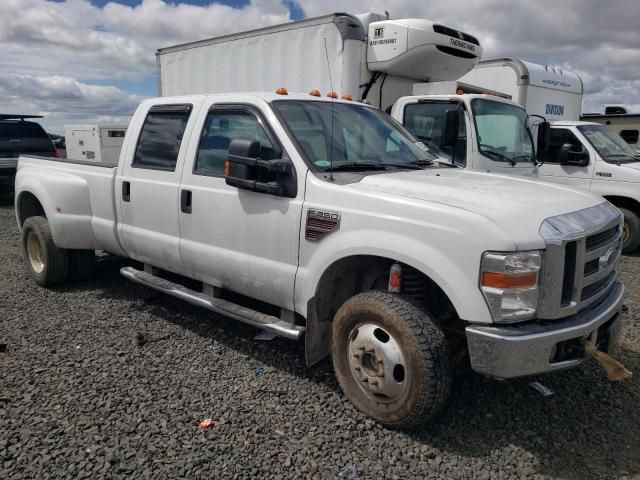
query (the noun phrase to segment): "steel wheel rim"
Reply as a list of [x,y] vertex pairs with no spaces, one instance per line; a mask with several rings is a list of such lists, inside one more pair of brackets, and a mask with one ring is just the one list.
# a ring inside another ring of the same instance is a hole
[[44,269],[44,264],[41,246],[38,236],[33,231],[29,231],[27,238],[27,252],[30,263],[33,270],[37,273],[41,273]]
[[374,323],[362,323],[353,328],[349,334],[347,351],[349,368],[355,381],[366,396],[378,403],[392,403],[402,396],[408,386],[408,370],[404,355],[397,340],[390,334],[388,330]]
[[630,236],[630,230],[629,225],[625,222],[624,221],[623,228],[623,233],[622,237],[623,243],[627,242]]

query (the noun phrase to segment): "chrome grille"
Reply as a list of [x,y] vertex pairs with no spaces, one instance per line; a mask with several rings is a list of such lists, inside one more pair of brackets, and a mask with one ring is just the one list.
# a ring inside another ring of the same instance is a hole
[[616,268],[620,257],[622,240],[622,214],[607,201],[595,207],[545,220],[540,231],[547,244],[541,275],[542,281],[538,316],[542,319],[555,319],[575,314],[601,299],[610,290],[616,279]]

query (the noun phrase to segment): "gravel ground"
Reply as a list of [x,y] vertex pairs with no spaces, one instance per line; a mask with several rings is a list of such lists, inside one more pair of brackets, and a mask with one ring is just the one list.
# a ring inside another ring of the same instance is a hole
[[[19,248],[19,238],[11,206],[0,207],[0,342],[7,346],[0,354],[0,479],[37,478],[399,478],[508,478],[640,478],[640,291],[636,282],[640,269],[640,258],[625,257],[620,268],[628,290],[628,325],[615,356],[637,375],[624,384],[609,384],[603,372],[592,362],[573,370],[535,379],[552,389],[556,394],[545,398],[527,386],[531,379],[503,382],[492,381],[471,373],[457,380],[449,406],[440,417],[420,433],[407,434],[384,429],[353,409],[340,391],[328,362],[311,371],[304,366],[302,345],[282,339],[264,342],[253,339],[258,331],[125,281],[117,272],[126,262],[110,257],[102,258],[93,280],[50,290],[38,288],[27,274]],[[217,420],[211,428],[201,431],[197,424],[206,417]],[[140,347],[136,343],[137,331],[152,341]]]

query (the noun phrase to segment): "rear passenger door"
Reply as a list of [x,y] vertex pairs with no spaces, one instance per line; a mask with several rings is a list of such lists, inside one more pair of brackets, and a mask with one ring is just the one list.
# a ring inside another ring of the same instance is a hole
[[293,290],[298,261],[298,244],[303,195],[303,189],[298,186],[296,199],[239,189],[226,184],[224,173],[230,143],[236,139],[247,139],[260,141],[262,160],[286,159],[286,154],[259,107],[248,104],[203,105],[197,129],[200,134],[200,142],[192,141],[182,179],[180,225],[182,238],[180,248],[185,268],[190,277],[293,311]]
[[180,232],[178,220],[179,202],[179,187],[184,159],[197,111],[197,104],[177,103],[154,105],[147,111],[138,112],[132,121],[130,128],[140,131],[137,141],[127,144],[126,162],[120,168],[116,183],[116,193],[119,197],[120,211],[118,229],[119,237],[127,254],[132,258],[179,274],[183,270],[179,247]]

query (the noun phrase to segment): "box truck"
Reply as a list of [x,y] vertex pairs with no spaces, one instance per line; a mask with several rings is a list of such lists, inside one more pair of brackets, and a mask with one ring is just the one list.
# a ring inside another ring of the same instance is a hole
[[67,157],[77,159],[91,161],[109,166],[117,165],[120,152],[124,139],[127,127],[120,125],[102,125],[93,124],[89,125],[65,125],[65,140],[67,152]]
[[[460,167],[487,172],[522,175],[587,188],[605,196],[625,213],[625,251],[634,250],[640,242],[640,169],[635,169],[636,159],[622,146],[611,142],[607,131],[593,124],[556,123],[550,134],[547,122],[527,114],[523,100],[536,99],[536,108],[544,117],[548,103],[554,121],[571,115],[577,121],[582,93],[582,83],[577,75],[563,70],[512,60],[507,63],[499,83],[474,85],[472,76],[466,79],[467,90],[451,87],[475,68],[482,54],[480,42],[471,34],[426,19],[391,19],[376,13],[359,14],[336,13],[325,16],[163,48],[157,51],[159,94],[163,96],[245,91],[273,91],[282,86],[293,92],[337,92],[344,97],[371,104],[389,112],[421,141],[424,147],[443,161]],[[315,146],[322,162],[328,149]]]

